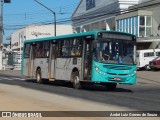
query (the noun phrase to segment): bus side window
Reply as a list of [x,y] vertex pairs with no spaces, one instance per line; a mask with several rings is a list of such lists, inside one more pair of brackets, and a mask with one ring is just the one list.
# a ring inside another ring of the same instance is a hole
[[29,58],[30,52],[30,44],[25,44],[24,51],[24,56],[25,58]]
[[69,45],[70,43],[69,39],[67,39],[63,41],[62,46],[62,56],[67,57],[69,56]]
[[36,49],[37,53],[36,52],[36,57],[43,57],[44,55],[43,42],[38,42],[40,43],[37,43]]
[[49,52],[50,46],[50,42],[46,41],[48,42],[44,42],[44,57],[49,57]]
[[71,56],[81,56],[82,48],[82,42],[81,38],[74,38],[76,39],[72,40],[71,52]]

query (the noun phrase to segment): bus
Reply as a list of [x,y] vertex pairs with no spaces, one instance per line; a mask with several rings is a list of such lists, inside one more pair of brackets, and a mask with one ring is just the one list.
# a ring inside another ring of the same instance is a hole
[[96,31],[91,31],[82,33],[72,34],[60,36],[41,38],[28,40],[24,41],[23,54],[21,73],[28,78],[35,78],[37,81],[37,83],[45,83],[50,81],[59,80],[64,80],[72,83],[74,88],[78,89],[81,88],[84,83],[90,83],[99,84],[105,86],[109,90],[114,90],[118,84],[127,84],[131,85],[136,84],[136,36],[131,34],[114,31],[109,31],[100,30]]

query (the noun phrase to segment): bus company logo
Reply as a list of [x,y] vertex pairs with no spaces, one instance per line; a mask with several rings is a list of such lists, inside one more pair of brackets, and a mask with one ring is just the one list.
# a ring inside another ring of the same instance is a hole
[[12,116],[11,112],[2,112],[2,117],[12,117],[11,114]]
[[37,36],[40,35],[51,36],[51,33],[46,33],[36,32],[34,31],[30,34],[33,35]]

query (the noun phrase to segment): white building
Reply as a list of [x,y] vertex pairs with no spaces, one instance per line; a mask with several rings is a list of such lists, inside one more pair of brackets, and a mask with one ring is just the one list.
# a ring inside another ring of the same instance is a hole
[[105,30],[115,30],[115,16],[119,14],[120,14],[128,9],[128,7],[132,6],[133,5],[138,4],[139,0],[102,0],[81,0],[76,10],[75,11],[72,16],[73,26],[75,32],[83,32],[92,30],[96,29]]
[[[12,51],[19,51],[20,49],[20,45],[22,49],[23,45],[23,41],[25,40],[28,40],[38,38],[40,38],[54,36],[54,25],[30,25],[26,27],[18,30],[12,33],[11,38],[11,45]],[[69,34],[73,33],[72,26],[70,25],[57,25],[56,28],[56,34],[57,36],[62,35]]]
[[137,49],[153,49],[160,48],[160,11],[160,0],[81,0],[78,6],[72,16],[72,19],[74,32],[83,32],[97,29],[102,30],[116,30],[118,31],[130,33],[135,35],[138,37],[137,42]]
[[[28,40],[33,39],[47,37],[54,36],[54,25],[30,25],[18,30],[12,33],[11,38],[11,47],[13,54],[14,52],[14,58],[13,56],[16,65],[15,66],[16,69],[20,69],[21,54],[22,52],[23,44],[24,40]],[[72,26],[70,25],[56,25],[56,34],[57,36],[62,35],[69,34],[73,33]]]
[[116,16],[116,27],[118,31],[125,32],[129,33],[134,34],[137,36],[137,49],[141,50],[142,49],[155,49],[160,48],[160,5],[160,0],[140,0],[140,3],[129,8],[128,13],[126,13]]

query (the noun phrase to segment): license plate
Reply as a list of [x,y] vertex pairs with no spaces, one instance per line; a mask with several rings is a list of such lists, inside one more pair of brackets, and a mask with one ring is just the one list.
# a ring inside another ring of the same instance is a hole
[[120,78],[114,78],[114,80],[118,80],[117,81],[122,79]]

